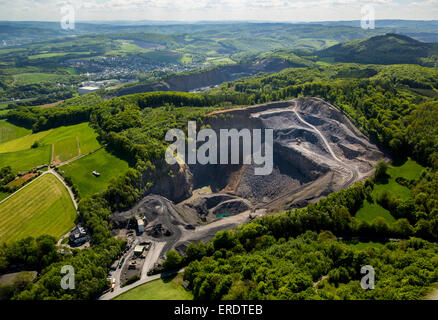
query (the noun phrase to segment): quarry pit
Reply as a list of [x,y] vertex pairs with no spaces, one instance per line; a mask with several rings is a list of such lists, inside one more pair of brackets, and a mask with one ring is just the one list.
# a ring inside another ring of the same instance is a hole
[[209,114],[204,124],[217,132],[221,129],[273,129],[274,137],[273,143],[274,169],[270,175],[263,176],[254,174],[255,164],[244,165],[198,164],[179,166],[173,176],[165,175],[134,208],[126,212],[112,214],[113,225],[123,225],[124,221],[134,216],[145,221],[145,231],[141,236],[147,239],[166,243],[161,253],[161,259],[169,249],[175,249],[183,253],[191,241],[209,241],[218,231],[230,229],[262,215],[289,209],[303,207],[341,189],[351,186],[354,182],[365,179],[374,173],[374,167],[378,161],[385,160],[384,154],[373,144],[335,107],[318,98],[298,98],[292,100],[213,112]]

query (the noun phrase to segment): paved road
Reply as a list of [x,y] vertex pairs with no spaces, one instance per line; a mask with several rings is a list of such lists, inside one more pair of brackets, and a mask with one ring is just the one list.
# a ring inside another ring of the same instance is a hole
[[125,259],[121,267],[116,269],[116,270],[112,275],[112,279],[113,277],[116,281],[115,284],[115,292],[120,289],[121,285],[121,281],[120,281],[122,273],[122,272],[127,264],[129,264],[129,261],[133,255],[133,252],[135,248],[139,241],[140,240],[136,239],[131,243],[131,247],[129,251],[123,256]]
[[78,209],[78,206],[75,198],[73,193],[70,188],[65,182],[62,178],[61,176],[51,169],[47,170],[49,171],[44,172],[39,176],[30,182],[1,201],[0,200],[0,204],[4,202],[30,185],[39,179],[43,176],[47,174],[53,174],[67,189],[71,198],[76,209]]
[[[74,195],[72,191],[69,186],[68,186],[60,175],[56,172],[49,168],[48,171],[44,172],[39,176],[18,190],[7,197],[1,201],[0,200],[0,204],[4,202],[13,196],[39,179],[43,176],[47,174],[53,174],[66,188],[70,196],[76,210],[78,210],[78,205]],[[65,238],[69,236],[70,232],[70,231],[64,235],[58,240],[57,245],[59,246]]]
[[70,196],[72,200],[76,210],[78,209],[78,205],[76,200],[74,194],[71,189],[65,182],[63,178],[55,171],[51,169],[49,169],[46,173],[46,174],[50,173],[54,175],[66,188],[69,193]]
[[28,183],[24,186],[13,193],[1,201],[0,200],[0,204],[6,201],[13,196],[24,189],[25,188],[27,187],[39,179],[44,175],[48,173],[49,172],[45,172],[43,173],[39,176],[30,182]]

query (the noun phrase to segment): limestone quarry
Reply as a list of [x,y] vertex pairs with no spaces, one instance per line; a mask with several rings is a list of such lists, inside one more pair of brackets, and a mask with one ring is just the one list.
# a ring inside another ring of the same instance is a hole
[[318,98],[299,98],[292,100],[214,112],[209,115],[205,124],[217,132],[221,129],[273,129],[274,168],[272,174],[265,176],[254,175],[254,165],[202,165],[198,164],[184,165],[174,170],[176,174],[171,177],[164,175],[162,180],[153,187],[148,195],[128,212],[113,214],[113,222],[134,217],[145,219],[145,237],[152,240],[166,242],[162,256],[171,248],[184,251],[189,242],[210,240],[217,231],[228,229],[262,215],[283,210],[301,207],[348,186],[373,174],[375,164],[385,158],[382,152],[374,145],[335,107]]

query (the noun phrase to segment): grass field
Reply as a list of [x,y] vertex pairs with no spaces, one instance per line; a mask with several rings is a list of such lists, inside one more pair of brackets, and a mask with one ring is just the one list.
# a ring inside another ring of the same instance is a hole
[[58,128],[49,136],[42,140],[42,144],[50,144],[58,142],[66,139],[78,137],[81,154],[86,154],[95,150],[101,147],[97,139],[97,133],[86,123],[81,123],[81,124],[70,126]]
[[[65,174],[71,177],[74,183],[78,186],[81,196],[88,196],[103,191],[108,187],[110,180],[125,173],[129,167],[127,162],[118,158],[112,154],[108,153],[104,148],[92,154],[70,163],[61,167],[60,170],[65,172]],[[102,175],[99,178],[92,175],[93,170],[98,172]]]
[[135,44],[133,40],[115,40],[113,44],[117,46],[118,48],[114,50],[107,51],[104,55],[113,55],[130,53],[133,54],[149,52],[150,50],[143,48]]
[[385,183],[376,183],[371,197],[375,200],[373,204],[365,200],[361,209],[356,214],[356,218],[364,221],[371,222],[378,217],[382,217],[389,223],[395,222],[395,219],[390,212],[379,205],[376,201],[378,194],[384,191],[388,191],[393,196],[400,199],[405,200],[409,199],[411,196],[408,188],[397,183],[395,179],[398,177],[403,177],[410,180],[419,178],[421,173],[424,168],[413,160],[410,159],[401,165],[393,166],[389,166],[387,173],[388,173],[389,177]]
[[[97,140],[97,134],[87,123],[62,127],[20,137],[0,144],[0,168],[9,164],[15,170],[28,170],[36,166],[49,163],[52,157],[52,145],[54,145],[54,151],[53,158],[55,162],[63,162],[73,158],[81,154],[86,154],[100,148],[100,144]],[[30,148],[35,141],[38,141],[40,146],[34,149]]]
[[88,123],[80,123],[82,124],[61,127],[28,135],[0,144],[0,153],[13,152],[29,149],[35,141],[39,141],[43,145],[53,144],[68,139],[75,139],[78,137],[82,154],[86,154],[99,148],[100,146],[97,140],[96,141],[97,134],[92,128],[88,126]]
[[79,155],[78,145],[77,142],[76,138],[69,138],[55,143],[54,146],[54,154],[55,154],[54,158],[55,162],[63,162],[73,158]]
[[410,159],[406,161],[406,162],[399,166],[391,166],[388,171],[388,172],[391,176],[392,177],[403,177],[410,180],[414,179],[418,179],[420,177],[421,173],[425,168],[416,162]]
[[49,73],[21,73],[23,74],[18,74],[14,76],[15,82],[15,84],[20,85],[26,85],[44,82],[53,81],[64,82],[67,78],[71,77],[68,75],[64,75]]
[[8,194],[10,193],[1,192],[0,190],[0,201],[1,201],[10,195]]
[[0,116],[6,115],[9,111],[8,109],[0,109]]
[[221,57],[209,57],[206,59],[208,63],[210,63],[215,66],[222,65],[234,64],[235,62],[229,58]]
[[126,292],[115,298],[115,300],[193,300],[193,295],[182,287],[182,273],[173,278],[167,278],[155,280],[139,286]]
[[14,171],[26,171],[40,165],[49,164],[51,156],[51,146],[47,145],[46,146],[40,147],[36,149],[30,149],[16,152],[8,153],[0,153],[0,168],[7,166],[11,166]]
[[69,55],[74,55],[72,54],[79,55],[83,55],[90,54],[90,52],[65,52],[61,53],[60,52],[56,53],[43,53],[35,55],[29,56],[29,60],[42,59],[44,59],[53,57],[57,57]]
[[62,183],[53,174],[46,174],[33,182],[4,202],[0,204],[0,243],[3,242],[15,241],[30,236],[37,237],[41,235],[46,234],[59,238],[72,228],[77,214],[72,201],[68,192]]
[[385,209],[378,204],[376,203],[371,203],[366,200],[365,200],[363,205],[360,210],[356,213],[355,217],[360,220],[369,222],[370,224],[375,218],[379,217],[383,217],[388,223],[392,223],[395,222],[395,219],[388,210]]
[[16,126],[10,123],[5,120],[0,120],[0,144],[5,142],[19,138],[23,136],[31,134],[31,130],[21,127]]
[[35,134],[31,134],[29,135],[23,136],[17,139],[11,140],[7,142],[0,144],[0,153],[7,153],[21,151],[26,150],[31,148],[35,141],[39,141],[46,136],[52,132],[54,130],[49,130],[47,131],[39,132]]

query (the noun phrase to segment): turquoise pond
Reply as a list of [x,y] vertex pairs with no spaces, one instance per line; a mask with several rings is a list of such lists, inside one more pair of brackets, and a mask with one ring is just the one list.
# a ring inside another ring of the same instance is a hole
[[225,216],[229,216],[233,215],[230,213],[219,213],[221,214],[217,214],[216,217],[218,218],[227,217]]

